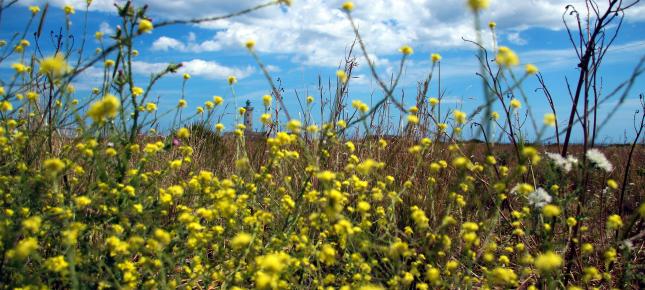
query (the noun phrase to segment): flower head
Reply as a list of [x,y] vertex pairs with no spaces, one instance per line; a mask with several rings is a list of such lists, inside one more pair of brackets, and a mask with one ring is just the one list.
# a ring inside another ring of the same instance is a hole
[[254,40],[250,39],[245,42],[245,47],[250,50],[252,50],[254,47],[256,43]]
[[486,9],[489,5],[489,0],[468,0],[467,5],[468,3],[469,8],[474,11],[477,12],[481,10]]
[[35,15],[39,13],[40,11],[40,10],[39,6],[29,6],[29,10],[31,11],[32,15]]
[[538,69],[535,65],[531,64],[527,64],[525,68],[526,73],[530,75],[536,74],[539,70]]
[[263,101],[264,106],[268,107],[269,106],[270,106],[272,101],[272,97],[269,95],[264,95],[262,99]]
[[545,125],[550,126],[552,127],[556,125],[556,115],[552,113],[548,113],[544,115],[544,120],[543,120]]
[[187,105],[187,101],[184,99],[180,99],[178,102],[177,107],[180,108],[185,108]]
[[552,204],[548,204],[544,206],[542,210],[542,214],[547,217],[555,217],[560,215],[561,213],[561,209],[557,206]]
[[154,27],[153,23],[149,20],[145,19],[141,19],[138,26],[138,31],[140,34],[145,33],[151,32],[154,28]]
[[514,98],[510,101],[510,105],[513,109],[517,109],[521,108],[522,105],[520,101]]
[[561,256],[549,250],[548,252],[538,255],[534,261],[535,267],[542,273],[546,273],[554,271],[560,268],[562,265],[563,260]]
[[231,241],[231,245],[233,249],[238,250],[239,250],[246,247],[247,246],[251,243],[252,237],[249,233],[241,232],[236,235],[235,235]]
[[13,110],[13,105],[8,101],[4,101],[0,102],[0,111],[4,112],[8,112]]
[[433,53],[432,55],[431,53],[431,59],[433,63],[435,63],[441,61],[442,57],[441,55],[437,53]]
[[338,78],[342,83],[346,83],[348,79],[347,75],[346,75],[345,71],[341,70],[338,70],[336,73],[336,75]]
[[487,273],[488,278],[493,284],[501,286],[511,286],[511,287],[516,285],[518,281],[518,277],[516,273],[512,269],[506,268],[498,267]]
[[350,1],[345,1],[341,6],[341,8],[347,12],[351,12],[354,8],[354,3]]
[[574,157],[573,156],[569,156],[566,158],[562,157],[560,154],[547,152],[545,154],[548,158],[552,160],[554,164],[562,169],[566,172],[572,171],[571,170],[573,166],[573,165],[577,164],[578,160]]
[[353,100],[352,103],[352,107],[358,110],[359,112],[364,113],[368,112],[369,110],[369,106],[363,102],[359,100]]
[[541,208],[543,207],[552,201],[552,197],[549,195],[547,191],[540,187],[534,191],[530,193],[529,192],[528,198],[529,204],[536,208]]
[[69,265],[65,260],[65,258],[61,255],[47,259],[44,263],[44,265],[49,271],[59,273],[57,272],[62,272],[66,270],[69,266]]
[[462,124],[466,123],[467,119],[467,117],[466,113],[459,110],[455,110],[453,113],[455,120],[458,124]]
[[137,96],[139,96],[143,94],[144,93],[144,89],[140,87],[133,87],[132,90],[132,95],[136,97]]
[[620,216],[616,214],[613,214],[608,217],[606,222],[607,228],[612,229],[618,229],[622,227],[623,226],[623,222]]
[[29,237],[22,240],[12,249],[7,252],[6,256],[20,260],[23,260],[29,256],[36,251],[39,247],[37,239],[33,237]]
[[69,5],[65,5],[63,9],[65,14],[67,15],[74,14],[75,12],[75,11],[74,7],[68,4]]
[[40,62],[40,73],[47,75],[51,77],[56,78],[60,77],[68,71],[69,67],[63,55],[59,53],[55,55],[50,57],[43,58]]
[[302,123],[298,120],[292,119],[287,124],[286,128],[294,133],[298,133],[302,127]]
[[177,131],[176,136],[181,139],[186,139],[190,137],[190,132],[187,128],[183,127]]
[[21,63],[15,63],[11,65],[11,69],[12,68],[17,72],[15,73],[20,74],[25,73],[29,71],[29,67]]
[[586,153],[586,157],[596,166],[601,169],[605,170],[606,172],[610,172],[613,170],[613,166],[601,151],[595,148],[591,149],[589,149]]
[[496,62],[501,66],[508,67],[515,66],[519,65],[520,61],[519,58],[515,52],[509,48],[505,46],[501,46],[498,50],[498,53],[496,57]]
[[419,119],[416,115],[412,114],[409,114],[407,117],[408,122],[412,124],[417,124],[419,123]]
[[399,50],[401,53],[407,56],[407,55],[411,55],[413,52],[413,48],[408,45],[403,45]]
[[119,99],[111,94],[107,94],[100,100],[90,105],[90,107],[87,113],[93,120],[95,122],[102,122],[109,118],[113,118],[117,116],[121,104]]
[[64,170],[65,166],[65,164],[61,159],[57,158],[50,158],[52,159],[48,159],[43,162],[43,167],[45,171],[49,174],[53,175],[57,175]]

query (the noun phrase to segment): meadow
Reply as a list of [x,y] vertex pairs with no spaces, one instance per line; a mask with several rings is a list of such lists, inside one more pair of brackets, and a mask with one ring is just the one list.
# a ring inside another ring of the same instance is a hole
[[[633,84],[642,81],[644,58],[637,62],[631,76],[613,90],[596,90],[601,64],[613,36],[609,32],[631,6],[623,1],[609,0],[603,9],[594,1],[586,1],[595,11],[578,17],[580,32],[568,30],[579,53],[579,79],[572,80],[570,107],[555,103],[546,84],[540,82],[553,113],[535,117],[526,99],[524,80],[543,77],[537,65],[520,63],[521,56],[508,47],[495,45],[493,51],[482,45],[481,34],[473,41],[483,93],[482,105],[469,113],[444,104],[441,96],[433,93],[442,56],[432,53],[428,77],[420,81],[415,103],[403,103],[396,86],[413,46],[401,45],[399,70],[388,79],[378,72],[351,13],[362,7],[346,1],[340,8],[356,35],[352,50],[334,77],[333,95],[302,96],[300,113],[286,108],[283,94],[251,39],[242,44],[267,79],[267,93],[258,109],[261,132],[249,132],[243,123],[246,108],[224,108],[224,96],[215,96],[194,107],[183,96],[171,110],[163,111],[151,91],[166,77],[177,72],[182,64],[170,64],[145,83],[136,82],[131,69],[138,53],[133,40],[164,26],[202,23],[243,16],[257,10],[298,5],[298,1],[274,0],[228,15],[199,19],[163,21],[149,18],[146,7],[127,2],[114,8],[122,23],[111,35],[91,34],[103,47],[83,54],[83,45],[60,42],[43,55],[40,35],[51,5],[22,7],[32,12],[27,28],[0,42],[0,65],[10,61],[11,75],[0,78],[0,289],[554,289],[641,289],[645,287],[645,166],[644,142],[645,100],[640,92],[640,109],[629,127],[636,137],[625,144],[601,145],[597,132],[603,118],[597,111],[611,100],[638,97]],[[357,62],[369,67],[381,97],[371,105],[353,98],[348,88]],[[102,82],[85,94],[77,91],[72,83],[94,66],[102,69]],[[462,1],[472,13],[475,26],[495,33],[495,22],[483,23],[478,15],[490,5],[488,0]],[[93,1],[88,0],[85,7],[64,6],[68,32],[73,14],[86,13]],[[231,75],[227,80],[232,96],[244,82]],[[312,119],[312,110],[324,111],[325,122]],[[224,127],[222,118],[236,118],[234,128]],[[571,117],[559,121],[555,110],[564,110]],[[475,128],[476,136],[461,136],[465,128]],[[583,136],[581,143],[572,144],[572,134]],[[3,10],[17,1],[0,1]],[[398,125],[386,116],[400,114]],[[168,128],[160,129],[164,118],[171,120]],[[183,74],[183,85],[190,83],[191,75]],[[536,133],[530,138],[523,134],[528,128]]]

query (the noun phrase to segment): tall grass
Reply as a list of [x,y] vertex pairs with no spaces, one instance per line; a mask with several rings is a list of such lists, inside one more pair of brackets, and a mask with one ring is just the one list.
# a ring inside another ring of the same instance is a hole
[[[69,41],[71,13],[87,13],[91,0],[82,12],[65,7],[67,25],[48,55],[40,55],[41,37],[49,6],[29,7],[33,14],[24,32],[3,43],[0,62],[11,60],[14,73],[0,81],[0,205],[0,289],[138,288],[275,289],[382,289],[517,288],[528,289],[641,288],[645,283],[643,253],[645,206],[643,202],[643,109],[637,115],[636,136],[629,146],[597,147],[598,108],[614,96],[623,102],[643,70],[643,61],[637,64],[631,77],[606,96],[597,89],[601,60],[613,40],[607,28],[618,34],[624,11],[633,5],[612,0],[604,12],[591,0],[591,12],[586,34],[580,25],[580,41],[572,41],[581,60],[580,80],[572,97],[571,115],[565,128],[557,127],[556,104],[536,66],[528,64],[521,72],[519,57],[511,49],[495,44],[494,52],[485,49],[481,35],[471,43],[477,48],[484,101],[474,112],[463,112],[444,105],[440,87],[441,56],[433,53],[427,79],[421,80],[414,104],[406,106],[396,93],[400,77],[413,48],[402,46],[400,66],[390,81],[379,75],[352,16],[353,2],[341,5],[356,38],[334,82],[328,85],[333,94],[325,97],[320,80],[320,122],[312,119],[315,99],[309,95],[300,102],[302,120],[296,120],[285,105],[283,94],[250,41],[245,45],[267,79],[271,95],[263,96],[262,134],[248,134],[240,123],[226,133],[221,122],[229,110],[218,96],[189,113],[183,94],[176,107],[163,113],[150,93],[156,84],[180,69],[182,64],[170,64],[144,84],[134,83],[132,61],[138,54],[132,40],[161,26],[198,23],[240,16],[256,10],[291,5],[291,1],[276,0],[228,15],[202,19],[150,22],[146,6],[136,7],[130,2],[116,8],[122,23],[108,42],[100,33],[101,49],[92,55]],[[365,61],[383,97],[370,105],[351,99],[349,88],[356,63]],[[537,77],[552,111],[541,120],[528,106],[523,81]],[[84,71],[102,65],[104,78],[89,95],[79,95],[71,85]],[[468,0],[476,28],[481,27],[480,14],[489,1]],[[582,128],[583,144],[570,145],[570,136],[578,123]],[[474,127],[480,142],[464,140],[461,131]],[[567,14],[584,23],[575,7],[568,6]],[[228,80],[233,97],[239,85],[233,75]],[[167,131],[158,130],[165,117],[173,123]],[[245,110],[233,108],[236,121],[241,122]],[[527,139],[525,125],[535,131],[536,139]],[[546,136],[549,126],[556,126],[554,136]],[[33,44],[24,38],[35,30]],[[555,145],[542,145],[545,140],[557,140]],[[182,93],[190,77],[184,74]],[[3,5],[0,14],[17,1]]]

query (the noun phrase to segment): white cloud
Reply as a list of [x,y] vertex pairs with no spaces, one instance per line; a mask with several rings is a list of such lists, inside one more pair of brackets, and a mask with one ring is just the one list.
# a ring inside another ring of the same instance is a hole
[[253,68],[249,66],[244,69],[227,67],[212,61],[206,61],[199,59],[195,59],[188,62],[183,62],[183,66],[181,71],[186,72],[192,75],[199,76],[212,79],[225,79],[229,76],[235,76],[239,79],[242,79],[248,76],[254,72]]
[[105,35],[110,35],[114,33],[114,29],[110,26],[110,24],[105,21],[102,21],[99,27],[99,31]]
[[[216,51],[226,49],[239,49],[246,39],[255,39],[257,43],[256,50],[265,53],[285,53],[291,55],[293,61],[307,65],[337,66],[348,45],[354,40],[353,33],[345,16],[338,8],[342,1],[309,0],[295,3],[292,7],[283,11],[271,8],[263,10],[252,16],[202,24],[201,27],[217,29],[213,37],[201,43],[190,42],[181,47],[186,52]],[[410,44],[420,52],[427,52],[457,48],[462,49],[472,49],[471,45],[464,42],[462,38],[475,39],[475,31],[473,25],[473,17],[464,5],[447,5],[443,1],[420,0],[404,1],[388,0],[356,1],[357,7],[353,15],[370,53],[380,56],[396,54],[399,47],[404,44]],[[521,45],[528,44],[520,35],[521,31],[534,27],[541,27],[554,30],[563,29],[562,18],[565,4],[556,0],[508,1],[493,1],[490,8],[483,13],[481,21],[497,20],[499,32],[510,42]],[[224,0],[222,5],[239,9],[246,3],[236,6]],[[187,14],[197,16],[206,15],[206,11]],[[578,0],[571,2],[581,8],[582,1]],[[198,6],[201,1],[194,0],[190,2]],[[160,9],[157,13],[165,14],[164,10]],[[627,17],[638,18],[630,13]],[[489,39],[485,30],[484,39]]]
[[272,65],[266,65],[266,67],[267,71],[272,72],[280,72],[281,70],[282,69],[278,66]]
[[[348,46],[355,38],[344,13],[338,9],[343,0],[298,0],[289,8],[270,7],[244,16],[202,24],[199,26],[215,30],[211,38],[199,41],[194,34],[189,34],[186,41],[161,35],[153,44],[153,49],[165,51],[201,52],[237,49],[243,49],[242,43],[251,38],[257,41],[256,49],[262,53],[288,54],[292,61],[306,65],[337,66]],[[356,8],[353,15],[370,53],[380,58],[398,53],[397,49],[404,44],[410,44],[420,53],[457,49],[473,49],[472,45],[464,42],[461,38],[476,39],[472,15],[465,6],[465,0],[457,0],[450,2],[434,0],[355,0]],[[582,12],[585,8],[583,0],[573,0],[565,3],[560,0],[493,0],[490,7],[481,14],[482,23],[495,20],[502,39],[521,45],[526,42],[519,34],[529,28],[538,27],[556,30],[563,30],[562,16],[566,4],[573,4]],[[265,0],[220,0],[214,5],[212,0],[135,0],[135,4],[149,3],[149,15],[157,19],[186,19],[222,15],[263,3]],[[627,21],[645,21],[645,4],[640,3],[626,13]],[[106,11],[114,11],[113,2],[122,3],[126,0],[94,0],[91,9]],[[50,2],[59,6],[68,3],[82,8],[86,0],[51,0]],[[39,2],[34,0],[28,0],[24,3]],[[484,39],[491,39],[486,32]],[[599,5],[607,5],[604,0]]]
[[[225,79],[229,76],[235,76],[239,79],[246,78],[254,72],[254,69],[250,66],[243,68],[228,67],[213,61],[207,61],[200,59],[193,59],[193,60],[182,62],[182,66],[178,71],[180,74],[187,73],[193,76],[202,77],[208,79]],[[149,74],[162,71],[167,68],[168,64],[166,63],[152,63],[140,61],[133,61],[133,69],[136,74]]]
[[153,42],[152,46],[152,50],[164,51],[168,51],[169,49],[183,51],[186,49],[186,46],[180,41],[176,39],[164,36],[162,36]]
[[188,42],[186,43],[172,37],[162,36],[155,40],[152,45],[151,49],[158,51],[165,51],[174,50],[184,52],[197,52],[218,51],[222,49],[222,45],[214,41],[208,40],[201,43],[195,43],[195,36],[192,32],[188,34]]
[[520,46],[525,45],[528,43],[525,39],[521,37],[520,32],[511,32],[507,34],[507,40],[512,43]]
[[158,73],[164,70],[168,67],[168,63],[152,63],[141,61],[133,61],[132,64],[132,69],[135,74],[145,74],[150,75],[148,74]]

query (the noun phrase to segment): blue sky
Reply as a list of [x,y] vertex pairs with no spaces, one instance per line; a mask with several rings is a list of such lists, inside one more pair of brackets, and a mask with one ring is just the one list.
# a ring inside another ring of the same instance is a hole
[[[296,0],[292,7],[270,7],[261,11],[229,20],[195,25],[182,25],[160,28],[137,39],[135,45],[141,53],[135,65],[137,83],[143,87],[151,71],[161,70],[169,62],[185,64],[182,70],[194,76],[187,82],[186,93],[190,111],[216,94],[224,97],[232,113],[234,105],[226,80],[227,75],[236,75],[240,82],[235,86],[240,106],[247,98],[261,108],[261,96],[270,92],[269,86],[243,45],[247,39],[256,39],[258,54],[270,68],[272,76],[280,79],[285,91],[286,104],[292,114],[299,111],[295,91],[302,97],[311,94],[317,97],[314,106],[318,105],[318,75],[325,81],[333,78],[345,51],[353,39],[349,24],[338,7],[344,1]],[[475,39],[472,14],[459,1],[447,6],[444,1],[428,0],[399,1],[395,0],[360,1],[356,2],[355,17],[380,74],[386,77],[396,70],[400,56],[397,48],[406,43],[415,49],[403,73],[400,90],[405,90],[406,104],[412,105],[417,83],[427,76],[431,65],[429,55],[436,52],[442,55],[442,87],[445,91],[445,106],[469,112],[482,102],[481,83],[475,74],[478,70],[474,47],[460,38]],[[566,90],[565,76],[572,82],[577,81],[576,58],[562,24],[563,2],[554,0],[510,1],[493,0],[490,7],[481,16],[484,27],[490,19],[498,23],[498,44],[512,47],[519,55],[522,63],[534,63],[540,68],[557,104],[560,124],[566,119],[571,102]],[[645,4],[639,3],[628,12],[620,34],[607,57],[602,73],[603,92],[608,92],[627,78],[645,51]],[[149,4],[153,22],[168,19],[184,19],[225,14],[258,4],[264,1],[152,0],[135,2]],[[603,142],[621,142],[634,137],[633,114],[639,107],[638,93],[643,93],[645,87],[641,77],[624,104],[599,134]],[[49,32],[64,26],[63,4],[76,6],[76,14],[72,15],[72,33],[79,44],[83,29],[85,0],[52,0],[45,31],[47,36],[40,41],[45,52],[52,47],[48,39]],[[94,31],[104,31],[108,36],[119,22],[113,7],[114,0],[94,0],[88,14],[88,55],[92,53],[97,44],[93,37]],[[359,99],[369,104],[382,96],[360,56],[359,67],[350,83],[350,100]],[[4,12],[0,28],[0,39],[9,39],[12,32],[22,30],[30,14],[25,5],[44,5],[44,1],[23,0]],[[174,106],[181,95],[182,78],[180,73],[166,78],[155,87],[154,95],[159,96],[161,111]],[[533,112],[540,123],[548,108],[535,80],[529,79],[524,86]],[[75,82],[79,96],[101,83],[100,66]],[[0,72],[4,79],[10,72],[10,60],[0,64]],[[603,116],[614,107],[615,99],[602,106],[599,112]],[[491,33],[484,29],[484,42],[488,48],[491,44]],[[235,118],[227,116],[224,123],[231,129]],[[429,96],[436,96],[435,82]],[[580,134],[576,134],[573,141],[580,141]],[[527,125],[527,133],[532,136],[532,129]],[[580,8],[582,1],[572,1]]]

